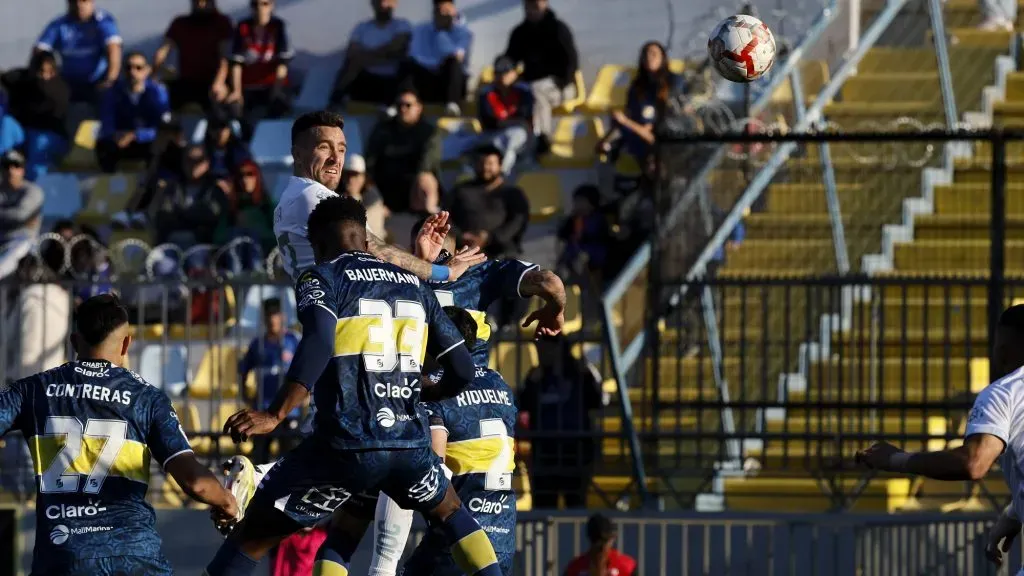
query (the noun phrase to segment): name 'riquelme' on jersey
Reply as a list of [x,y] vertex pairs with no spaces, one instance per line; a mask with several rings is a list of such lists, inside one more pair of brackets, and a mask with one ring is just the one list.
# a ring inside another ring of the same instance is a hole
[[311,390],[317,411],[314,420],[314,434],[324,435],[338,449],[416,448],[430,445],[427,420],[417,408],[421,387],[422,363],[428,348],[432,356],[439,357],[463,343],[462,337],[447,317],[429,287],[414,275],[363,252],[349,252],[328,263],[318,265],[300,274],[296,287],[299,317],[310,306],[322,307],[337,318],[333,356]]

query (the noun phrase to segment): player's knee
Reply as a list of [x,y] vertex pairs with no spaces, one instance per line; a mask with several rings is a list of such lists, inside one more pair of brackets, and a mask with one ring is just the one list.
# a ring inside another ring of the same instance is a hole
[[444,498],[438,506],[433,509],[430,513],[432,519],[439,522],[446,522],[456,512],[463,507],[461,500],[458,496],[453,487],[449,485],[446,491]]

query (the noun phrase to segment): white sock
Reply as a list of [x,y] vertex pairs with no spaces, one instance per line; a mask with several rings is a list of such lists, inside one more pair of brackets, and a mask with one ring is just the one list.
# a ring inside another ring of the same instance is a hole
[[373,529],[374,536],[373,545],[373,553],[368,576],[395,576],[410,533],[413,519],[413,511],[400,508],[396,503],[382,492],[379,496],[376,507]]

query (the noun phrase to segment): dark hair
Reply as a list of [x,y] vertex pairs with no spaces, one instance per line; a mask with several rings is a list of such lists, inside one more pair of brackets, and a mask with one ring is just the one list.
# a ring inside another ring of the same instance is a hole
[[1009,307],[1002,312],[998,321],[998,326],[1009,330],[1019,337],[1024,337],[1024,304],[1018,304]]
[[306,132],[314,128],[321,127],[336,127],[340,129],[344,129],[344,120],[342,116],[334,112],[323,110],[306,113],[298,117],[294,122],[291,129],[291,143],[294,146],[299,138]]
[[474,345],[478,339],[477,332],[478,326],[475,320],[467,310],[453,306],[447,306],[442,309],[453,323],[465,341],[466,346],[470,347]]
[[30,60],[30,69],[37,72],[41,69],[44,64],[49,63],[56,67],[57,67],[57,63],[56,58],[52,52],[48,51],[41,51],[33,54]]
[[363,227],[366,225],[366,210],[358,200],[347,196],[333,196],[323,200],[318,203],[309,217],[307,225],[308,229],[308,235],[310,239],[320,238],[332,234],[334,226],[342,222],[351,222]]
[[129,318],[127,310],[116,296],[112,294],[100,294],[84,301],[76,310],[76,331],[85,344],[91,346],[96,346],[104,342],[114,330],[128,323]]
[[281,302],[280,298],[273,297],[267,299],[263,301],[262,309],[264,316],[268,316],[280,313],[282,309]]
[[600,205],[600,191],[598,187],[592,184],[583,184],[576,188],[573,194],[573,198],[582,198],[588,200],[597,209]]
[[[643,45],[639,55],[636,74],[629,86],[627,94],[642,99],[647,97],[648,93],[653,93],[656,101],[656,108],[659,115],[663,112],[669,98],[671,72],[669,68],[669,59],[666,47],[659,42],[649,41]],[[645,72],[646,51],[653,46],[658,47],[663,57],[661,67],[650,75]]]
[[147,65],[150,63],[146,55],[142,52],[137,50],[133,50],[128,52],[124,57],[124,62],[128,62],[131,58],[136,57],[142,58]]
[[403,82],[395,94],[395,99],[396,101],[402,96],[406,94],[410,94],[415,97],[418,102],[421,102],[422,100],[418,91],[415,87],[411,82]]
[[498,156],[500,160],[503,154],[500,149],[496,146],[492,144],[487,144],[479,146],[475,149],[475,153],[478,159],[481,159],[490,156]]
[[586,531],[588,539],[592,544],[597,544],[606,542],[615,535],[615,525],[609,518],[601,514],[595,514],[588,519],[586,526]]

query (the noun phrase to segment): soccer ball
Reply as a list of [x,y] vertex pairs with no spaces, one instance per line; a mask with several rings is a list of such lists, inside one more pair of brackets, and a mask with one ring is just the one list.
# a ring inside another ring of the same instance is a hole
[[776,44],[773,34],[765,24],[757,18],[746,15],[735,15],[727,18],[716,26],[708,41],[708,52],[711,61],[719,73],[728,80],[741,83],[751,82],[761,77],[771,69],[776,55]]

